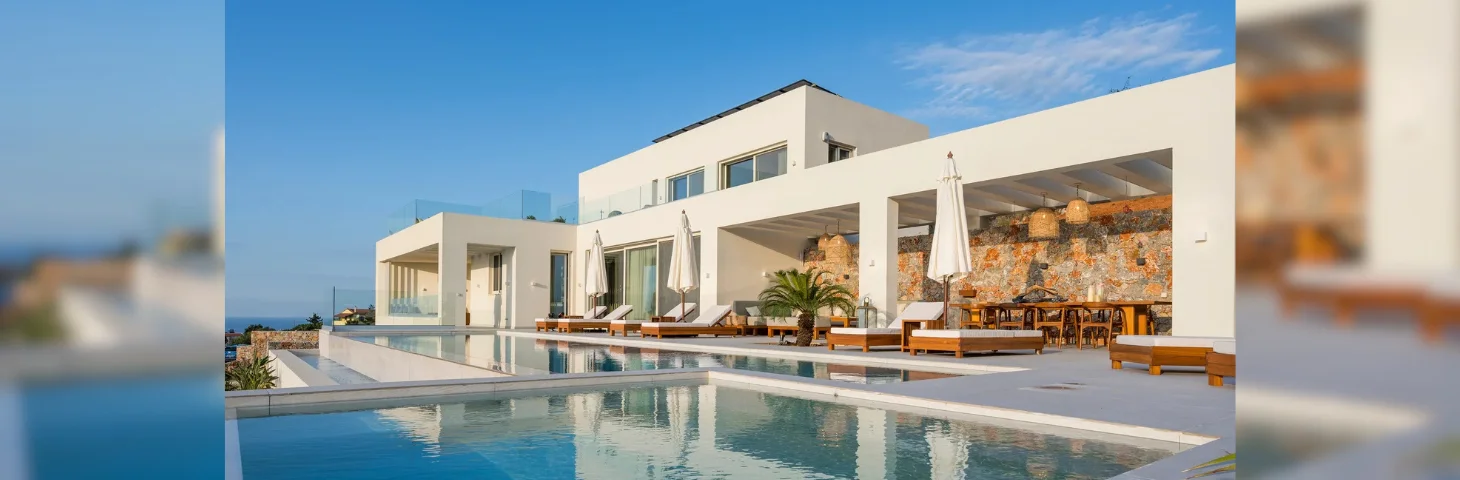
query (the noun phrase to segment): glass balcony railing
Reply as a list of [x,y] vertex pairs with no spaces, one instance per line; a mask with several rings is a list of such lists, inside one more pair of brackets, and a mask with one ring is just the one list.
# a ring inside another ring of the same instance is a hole
[[576,199],[569,197],[528,190],[511,191],[481,205],[474,205],[421,200],[414,200],[390,215],[387,220],[388,232],[392,234],[440,213],[454,213],[513,219],[519,219],[574,224],[578,224],[578,203]]
[[420,296],[407,298],[398,298],[390,300],[388,313],[393,316],[406,316],[429,317],[439,316],[439,297],[436,295],[424,295]]
[[592,200],[582,200],[579,218],[580,222],[587,223],[651,207],[659,204],[657,193],[657,184],[650,183]]

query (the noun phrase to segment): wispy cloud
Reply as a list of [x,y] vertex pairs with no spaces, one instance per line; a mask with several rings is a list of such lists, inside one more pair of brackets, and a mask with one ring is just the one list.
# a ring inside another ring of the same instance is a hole
[[937,95],[912,113],[919,116],[955,117],[984,117],[998,111],[1029,110],[1048,106],[1053,103],[1103,93],[1113,86],[1099,82],[1131,75],[1176,75],[1191,72],[1211,62],[1223,50],[1198,44],[1197,38],[1210,30],[1197,26],[1195,14],[1163,19],[1142,16],[1114,19],[1091,19],[1077,27],[1029,33],[1009,33],[968,37],[955,43],[935,43],[911,49],[900,61],[906,68],[919,72],[918,84],[930,87]]

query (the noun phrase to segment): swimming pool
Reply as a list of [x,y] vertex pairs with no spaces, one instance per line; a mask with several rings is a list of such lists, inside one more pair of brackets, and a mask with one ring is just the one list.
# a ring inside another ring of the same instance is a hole
[[681,368],[719,367],[867,384],[880,384],[952,377],[957,374],[907,370],[895,368],[849,365],[766,357],[613,346],[588,343],[537,339],[510,335],[479,334],[455,335],[408,335],[346,336],[354,340],[517,375],[651,370]]
[[375,383],[375,380],[331,359],[320,356],[317,350],[290,350],[295,356],[310,366],[323,373],[340,385]]
[[495,394],[415,401],[405,406],[238,419],[237,428],[243,474],[250,479],[374,478],[954,478],[1004,479],[1045,478],[1107,478],[1174,454],[1176,446],[1159,442],[965,418],[955,420],[720,385],[655,385],[584,392]]

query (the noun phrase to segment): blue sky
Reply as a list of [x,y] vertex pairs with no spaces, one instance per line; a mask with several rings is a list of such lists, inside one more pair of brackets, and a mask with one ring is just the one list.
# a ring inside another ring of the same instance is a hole
[[936,136],[1099,95],[1130,81],[1137,86],[1233,62],[1233,5],[1219,2],[1046,2],[1033,9],[1021,2],[921,2],[915,5],[848,2],[829,4],[766,2],[578,3],[372,0],[303,2],[254,0],[227,4],[228,240],[228,315],[233,316],[294,316],[329,310],[331,287],[371,289],[374,242],[384,236],[386,215],[415,198],[479,205],[510,189],[529,189],[574,196],[578,172],[649,145],[652,139],[804,77],[852,100],[924,122]]
[[70,0],[58,2],[0,2],[0,173],[0,261],[16,260],[18,252],[49,251],[77,252],[113,248],[125,239],[141,240],[163,221],[192,226],[209,221],[210,135],[224,123],[224,12],[221,2],[186,0],[152,0],[141,2]]

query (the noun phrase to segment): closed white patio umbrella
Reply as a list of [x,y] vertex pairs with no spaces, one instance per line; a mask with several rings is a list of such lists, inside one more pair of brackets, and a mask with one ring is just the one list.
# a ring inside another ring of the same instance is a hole
[[595,230],[595,235],[586,260],[585,289],[587,295],[593,300],[593,304],[590,308],[597,307],[598,298],[607,293],[608,287],[604,262],[604,257],[602,241],[599,233]]
[[[673,250],[669,267],[665,274],[667,288],[680,293],[682,306],[685,300],[685,293],[698,287],[698,271],[693,244],[692,231],[686,214],[682,210],[680,225],[674,236],[673,243]],[[687,316],[682,316],[681,321],[687,320]]]
[[931,249],[928,259],[927,277],[944,282],[945,287],[944,298],[944,318],[948,320],[948,307],[949,283],[966,275],[972,271],[967,222],[964,204],[963,187],[952,153],[949,152],[937,189],[937,199],[936,214]]

